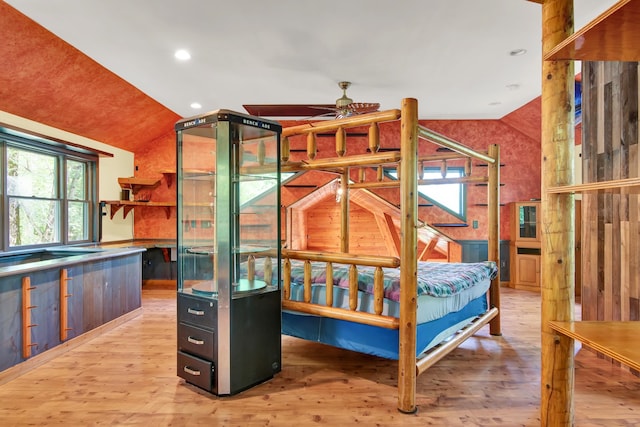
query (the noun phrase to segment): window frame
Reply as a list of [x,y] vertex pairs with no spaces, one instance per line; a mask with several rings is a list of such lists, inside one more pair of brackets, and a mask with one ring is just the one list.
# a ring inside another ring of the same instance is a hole
[[[421,187],[425,188],[430,185],[418,185],[418,197],[438,207],[462,221],[466,221],[467,217],[467,201],[468,195],[466,183],[459,183],[457,184],[445,184],[448,185],[456,185],[460,187],[459,206],[460,212],[458,212],[432,198],[425,192],[421,191]],[[455,178],[464,177],[464,166],[449,166],[447,169],[447,178]],[[385,176],[391,179],[397,180],[397,168],[393,167],[389,167],[384,169]],[[424,166],[424,171],[436,173],[441,177],[441,168],[433,166]],[[457,176],[448,176],[449,173],[455,171]],[[419,170],[416,172],[420,175],[416,178],[420,179],[421,171]],[[443,185],[441,184],[431,184],[434,185]]]
[[[99,228],[99,210],[97,182],[98,155],[74,150],[59,142],[0,127],[0,173],[1,189],[0,206],[2,210],[2,226],[0,230],[1,243],[0,252],[11,252],[48,247],[88,243],[97,241]],[[57,164],[56,179],[57,198],[37,198],[37,200],[55,200],[58,204],[57,232],[58,237],[57,241],[52,243],[40,243],[16,246],[10,245],[9,203],[11,198],[25,198],[21,196],[10,196],[8,192],[8,172],[7,168],[8,154],[8,147],[53,156]],[[85,199],[67,199],[67,168],[69,160],[84,163],[85,167],[84,187]],[[86,223],[86,239],[74,240],[69,239],[69,201],[74,202],[80,201],[87,204],[87,213],[84,219]]]

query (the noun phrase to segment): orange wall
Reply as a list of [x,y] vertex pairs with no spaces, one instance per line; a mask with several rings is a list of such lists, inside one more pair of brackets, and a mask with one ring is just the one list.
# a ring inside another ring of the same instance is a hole
[[[500,170],[500,180],[501,184],[500,199],[502,206],[500,212],[500,239],[509,240],[509,203],[534,198],[540,198],[540,171],[541,167],[540,140],[535,140],[499,120],[481,120],[479,121],[427,121],[422,123],[427,127],[476,150],[485,150],[491,144],[498,144],[500,148],[500,162],[504,165]],[[443,230],[457,240],[482,240],[488,237],[487,208],[475,205],[488,202],[486,187],[477,187],[470,183],[468,190],[467,223],[471,225],[475,219],[480,223],[478,229],[468,228],[454,228]],[[435,213],[432,222],[456,222],[451,216],[444,213]]]
[[[501,208],[501,239],[509,240],[509,216],[508,203],[540,197],[540,141],[531,137],[536,136],[535,129],[539,127],[539,111],[535,103],[520,110],[530,109],[533,122],[538,121],[538,125],[530,125],[525,133],[508,124],[508,120],[449,120],[421,121],[423,125],[474,149],[485,150],[491,144],[498,144],[501,149],[501,183],[501,203],[506,205]],[[135,162],[138,167],[136,175],[142,177],[161,176],[160,171],[175,168],[175,133],[171,131],[135,152]],[[487,188],[469,184],[468,197],[467,227],[451,227],[440,229],[446,234],[457,240],[486,240],[488,231],[487,207],[475,205],[487,202]],[[166,218],[164,210],[151,208],[137,208],[135,212],[135,238],[176,238],[176,224],[175,209],[171,210],[170,219]],[[399,122],[393,122],[381,125],[381,147],[399,147]],[[420,218],[429,223],[459,223],[458,219],[433,207],[420,208]],[[175,201],[175,182],[170,189],[164,180],[153,192],[151,201]],[[334,156],[334,138],[318,138],[318,158]],[[348,137],[347,148],[349,153],[364,153],[367,147],[367,137]],[[434,151],[437,146],[421,140],[419,153],[426,154]],[[306,145],[303,139],[291,139],[292,148],[301,148]],[[393,203],[398,203],[397,194],[379,192]],[[306,193],[313,189],[297,190],[283,192],[283,203],[288,204],[287,194],[302,191]],[[298,160],[303,154],[292,153],[292,160]],[[473,220],[478,221],[478,229],[472,229]],[[293,122],[283,122],[284,127]],[[513,115],[523,113],[519,110]]]

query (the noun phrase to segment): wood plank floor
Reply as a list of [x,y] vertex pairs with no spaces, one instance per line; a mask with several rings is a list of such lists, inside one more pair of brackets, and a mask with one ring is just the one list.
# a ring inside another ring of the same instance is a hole
[[[490,337],[487,327],[418,378],[418,413],[410,415],[397,412],[396,362],[283,336],[283,370],[274,379],[233,397],[218,398],[189,385],[176,376],[176,336],[175,295],[173,291],[143,290],[143,314],[112,331],[92,340],[0,387],[0,426],[42,425],[143,425],[154,426],[210,425],[221,426],[302,426],[313,425],[336,426],[352,425],[373,426],[539,426],[540,353],[539,330],[540,298],[538,294],[510,289],[503,289],[503,337]],[[576,426],[640,426],[640,379],[584,350],[576,357]]]

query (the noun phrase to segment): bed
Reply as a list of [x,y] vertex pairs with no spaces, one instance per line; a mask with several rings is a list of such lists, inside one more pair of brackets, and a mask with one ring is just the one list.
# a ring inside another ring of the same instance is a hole
[[[416,358],[455,333],[464,326],[488,310],[487,294],[491,281],[498,274],[495,262],[462,263],[420,262],[418,266],[417,333]],[[398,360],[398,330],[351,322],[287,310],[283,312],[283,333],[289,335],[359,352]],[[398,318],[400,314],[400,275],[398,269],[384,268],[384,297],[381,315]],[[356,311],[375,314],[374,267],[363,266],[358,269],[358,299]],[[333,307],[349,310],[349,266],[344,264],[333,264]],[[309,303],[326,307],[326,264],[314,261],[311,265],[311,295]],[[289,299],[295,301],[305,301],[304,262],[293,260],[291,264],[291,279]]]
[[[486,152],[478,152],[420,125],[417,116],[417,100],[406,97],[400,110],[391,110],[282,128],[281,171],[329,171],[339,176],[341,192],[340,252],[321,252],[289,247],[282,250],[283,310],[283,333],[398,361],[398,410],[408,413],[415,412],[416,377],[488,323],[491,335],[500,335],[499,298],[499,225],[499,147],[491,144]],[[480,263],[427,263],[418,261],[429,248],[418,250],[418,230],[421,226],[417,204],[418,168],[425,162],[436,160],[442,162],[455,155],[464,158],[469,174],[457,182],[478,183],[487,187],[488,231],[488,261]],[[397,239],[397,256],[378,256],[353,253],[349,247],[349,190],[395,187],[399,194],[401,218]],[[399,120],[400,151],[380,150],[379,123]],[[347,154],[346,128],[369,126],[367,153]],[[335,132],[336,156],[317,158],[316,134]],[[306,136],[306,160],[292,161],[289,154],[289,137]],[[426,157],[418,155],[418,140],[424,140],[449,149],[446,156]],[[391,182],[382,178],[382,167],[390,164],[397,165],[399,181]],[[471,160],[486,164],[482,176],[471,175]],[[367,180],[370,171],[378,169],[377,179]],[[287,219],[286,226],[293,229],[299,221]]]

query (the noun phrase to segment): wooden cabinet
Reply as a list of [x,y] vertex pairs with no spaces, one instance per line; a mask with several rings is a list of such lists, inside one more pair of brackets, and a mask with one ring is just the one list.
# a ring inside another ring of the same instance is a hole
[[516,261],[515,272],[515,284],[522,286],[539,288],[540,284],[540,258],[539,249],[537,249],[538,254],[516,254],[515,263]]
[[541,253],[540,232],[540,222],[541,214],[539,201],[531,201],[527,202],[516,202],[511,204],[511,240],[510,244],[511,280],[511,286],[515,288],[534,290],[540,290],[540,257]]
[[40,269],[23,264],[24,268],[14,264],[15,271],[0,275],[0,372],[61,345],[69,340],[89,332],[141,307],[141,252],[136,252],[121,256],[68,263],[59,267],[51,259]]

